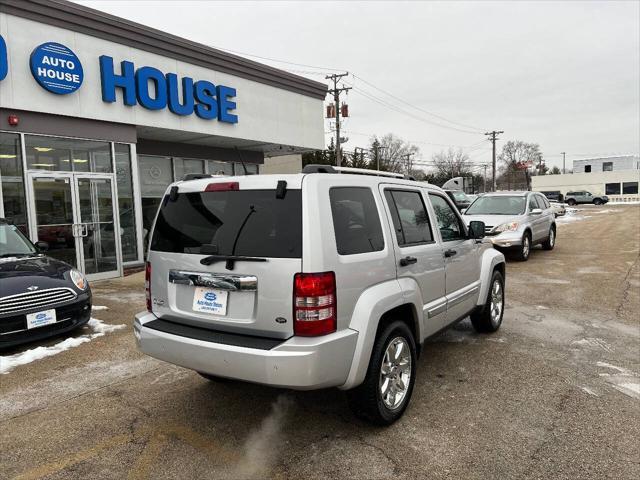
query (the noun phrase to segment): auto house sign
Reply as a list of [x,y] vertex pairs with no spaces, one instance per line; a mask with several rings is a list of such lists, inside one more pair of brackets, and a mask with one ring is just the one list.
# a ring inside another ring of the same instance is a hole
[[30,66],[31,72],[35,80],[45,89],[55,94],[62,95],[73,93],[79,89],[82,84],[84,76],[82,65],[79,59],[73,51],[64,45],[54,42],[48,42],[40,45],[33,50],[30,59]]

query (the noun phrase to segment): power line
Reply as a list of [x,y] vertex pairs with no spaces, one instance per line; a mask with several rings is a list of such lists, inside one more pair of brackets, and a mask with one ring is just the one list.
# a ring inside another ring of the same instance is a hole
[[410,107],[449,123],[456,125],[476,131],[475,133],[482,133],[482,129],[481,129],[458,122],[453,121],[448,119],[447,118],[429,111],[417,106],[412,104],[409,102],[374,85],[361,77],[357,76],[356,74],[352,74],[353,77],[358,79],[378,91]]
[[360,89],[357,87],[353,87],[353,91],[375,102],[396,112],[404,114],[410,117],[428,124],[437,126],[442,128],[455,130],[463,133],[474,134],[479,134],[476,131],[466,130],[451,126],[445,125],[429,120],[407,111],[380,98],[375,96],[370,93]]

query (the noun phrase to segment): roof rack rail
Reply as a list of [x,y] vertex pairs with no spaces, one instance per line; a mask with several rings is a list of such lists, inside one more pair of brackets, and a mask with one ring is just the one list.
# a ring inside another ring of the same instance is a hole
[[301,172],[306,174],[315,173],[338,173],[333,166],[329,165],[317,164],[311,164],[304,166]]
[[302,173],[306,174],[315,173],[329,173],[333,174],[338,173],[376,176],[380,176],[403,179],[415,180],[413,177],[399,173],[359,168],[345,167],[335,167],[330,165],[314,164],[309,164],[302,169]]
[[211,178],[215,176],[216,175],[211,174],[195,173],[188,173],[183,176],[182,181],[198,180],[199,179]]

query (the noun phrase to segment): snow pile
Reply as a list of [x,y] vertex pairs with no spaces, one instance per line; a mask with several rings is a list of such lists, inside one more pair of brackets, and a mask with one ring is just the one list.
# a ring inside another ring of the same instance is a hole
[[15,368],[19,366],[23,365],[55,355],[85,343],[109,333],[127,327],[124,324],[114,325],[107,324],[95,318],[91,318],[87,324],[95,333],[82,335],[77,337],[71,337],[50,346],[41,346],[12,355],[0,356],[0,374],[7,374]]
[[106,310],[110,309],[106,306],[94,305],[92,307],[92,311],[98,311]]

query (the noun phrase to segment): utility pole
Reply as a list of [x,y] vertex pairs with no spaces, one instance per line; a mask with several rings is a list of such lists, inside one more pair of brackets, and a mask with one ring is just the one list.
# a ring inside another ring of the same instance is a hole
[[406,158],[405,167],[407,176],[408,174],[409,176],[411,169],[412,165],[411,164],[411,156],[415,154],[413,153],[408,153],[404,155]]
[[373,145],[374,154],[376,161],[376,170],[380,171],[380,155],[379,151],[385,148],[387,148],[376,143],[377,144]]
[[487,173],[487,169],[488,165],[486,164],[483,165],[484,169],[483,184],[483,192],[486,193],[486,187]]
[[566,173],[565,164],[565,160],[566,152],[561,152],[561,153],[563,157],[563,166],[562,173],[564,174]]
[[347,91],[351,89],[351,87],[344,87],[338,88],[338,83],[339,79],[348,75],[348,72],[340,74],[334,74],[326,76],[325,78],[333,81],[333,89],[327,91],[328,93],[333,95],[335,104],[336,126],[336,166],[341,166],[342,162],[342,158],[340,146],[340,102],[339,97],[341,92]]
[[486,132],[485,135],[490,137],[489,140],[492,141],[493,146],[492,165],[492,191],[496,191],[497,188],[496,183],[496,145],[497,135],[505,132],[503,131],[494,131],[490,132]]

